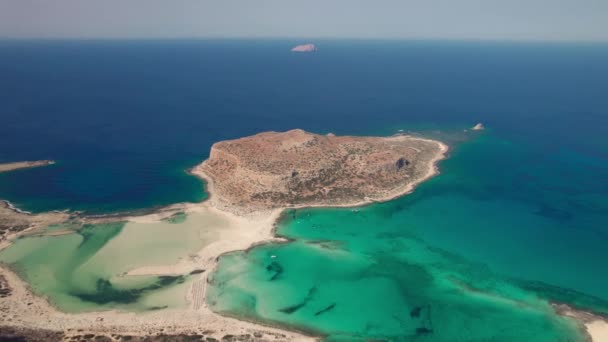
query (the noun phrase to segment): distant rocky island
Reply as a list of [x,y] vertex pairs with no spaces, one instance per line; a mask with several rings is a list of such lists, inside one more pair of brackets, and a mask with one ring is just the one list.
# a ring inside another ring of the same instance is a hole
[[291,51],[294,52],[313,52],[317,50],[316,46],[314,44],[308,43],[309,44],[298,45],[292,48]]
[[387,137],[367,137],[324,135],[314,134],[298,129],[285,132],[266,132],[243,138],[216,143],[212,147],[209,159],[195,169],[212,182],[214,194],[225,207],[239,212],[298,206],[350,206],[377,201],[384,201],[411,191],[414,185],[435,174],[435,163],[444,157],[447,146],[437,141],[402,135]]
[[476,131],[483,130],[485,129],[484,125],[481,123],[477,123],[476,125],[471,128],[471,129]]

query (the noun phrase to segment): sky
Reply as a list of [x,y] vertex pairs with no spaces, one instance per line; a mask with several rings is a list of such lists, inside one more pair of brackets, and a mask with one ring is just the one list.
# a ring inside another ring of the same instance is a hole
[[107,39],[164,38],[349,38],[372,39],[443,39],[608,41],[608,0],[94,0],[0,0],[0,38],[101,38]]

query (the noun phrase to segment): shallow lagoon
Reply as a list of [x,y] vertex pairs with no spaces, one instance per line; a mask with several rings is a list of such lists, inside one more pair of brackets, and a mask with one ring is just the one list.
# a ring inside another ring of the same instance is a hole
[[[170,265],[197,252],[218,238],[219,232],[225,225],[221,217],[204,213],[195,213],[187,216],[181,214],[173,219],[155,223],[120,223],[87,225],[68,234],[35,236],[22,238],[0,253],[0,262],[8,264],[18,272],[36,292],[47,297],[61,310],[76,312],[115,308],[138,311],[168,307],[186,307],[185,293],[190,279],[189,275],[175,276],[125,276],[128,271],[142,266]],[[50,233],[68,229],[74,229],[74,225],[49,227]]]
[[[328,335],[330,339],[372,339],[446,341],[583,341],[574,323],[555,314],[548,301],[564,302],[603,314],[608,313],[608,277],[604,271],[608,253],[604,247],[605,228],[602,211],[606,204],[601,189],[583,180],[574,185],[564,181],[584,175],[590,169],[577,167],[593,159],[576,153],[563,154],[554,160],[537,160],[544,151],[504,139],[489,131],[474,139],[456,146],[449,159],[441,163],[441,175],[424,183],[412,194],[391,202],[353,209],[307,209],[286,212],[277,232],[295,241],[285,244],[273,244],[222,257],[217,272],[213,275],[208,300],[214,310],[249,319],[268,321]],[[600,167],[594,170],[598,175],[606,171]]]
[[218,271],[213,275],[208,300],[214,310],[249,319],[271,321],[327,335],[330,340],[388,339],[394,340],[455,341],[491,340],[496,341],[582,341],[582,337],[573,322],[555,315],[547,302],[497,276],[482,264],[474,264],[458,256],[428,245],[417,236],[394,225],[377,225],[377,216],[369,209],[363,209],[358,212],[327,210],[298,211],[295,216],[284,221],[280,233],[298,240],[291,243],[260,247],[248,252],[238,252],[222,258]]
[[[466,278],[504,284],[505,277],[544,281],[560,288],[524,281],[523,287],[550,297],[603,310],[608,288],[607,257],[608,168],[607,155],[608,99],[605,95],[607,49],[605,44],[532,44],[461,42],[362,42],[324,40],[320,53],[296,58],[284,47],[293,45],[286,41],[172,42],[3,42],[1,56],[9,88],[0,93],[5,108],[1,133],[0,160],[57,159],[55,166],[0,175],[0,193],[22,208],[35,211],[72,208],[94,212],[145,208],[176,202],[202,200],[201,182],[182,171],[203,159],[213,142],[269,130],[283,130],[299,127],[320,133],[355,134],[390,134],[424,125],[443,130],[450,126],[469,127],[479,120],[489,128],[478,140],[495,133],[508,139],[490,139],[487,144],[458,147],[442,165],[443,175],[422,185],[413,195],[368,210],[376,212],[371,224],[344,216],[340,222],[359,229],[351,234],[369,230],[398,232],[394,243],[427,246],[460,256],[471,272],[457,273]],[[246,256],[223,258],[221,272],[245,268],[253,261],[261,280],[235,274],[233,281],[221,276],[223,291],[235,290],[218,309],[231,307],[242,281],[252,284],[246,297],[267,285],[266,256],[254,259],[265,247]],[[300,303],[307,296],[311,280],[286,275],[299,271],[291,259],[280,258],[284,278],[272,281],[286,293],[280,304]],[[231,313],[294,324],[307,305],[289,315],[253,314],[263,305],[275,310],[263,297],[257,297],[258,307],[249,304]],[[333,285],[341,270],[362,268],[374,254],[367,250],[349,264],[321,263],[312,270],[332,267],[325,282]],[[395,291],[367,297],[368,286],[352,280],[352,297],[368,304],[378,301],[401,303]],[[44,248],[58,257],[74,252],[82,238],[75,234],[56,238],[62,243]],[[477,309],[465,306],[471,314],[451,317],[465,332],[489,322],[456,321],[473,316]],[[315,261],[311,254],[327,257],[327,249],[303,243],[305,260]],[[322,326],[311,320],[306,328],[328,328],[330,324],[357,332],[356,324],[345,328],[346,321],[334,319]],[[338,239],[332,245],[350,245],[320,229],[318,239]],[[295,226],[286,221],[283,233],[295,237]],[[391,244],[366,235],[375,244],[387,249]],[[34,253],[29,257],[48,264],[47,256]],[[318,317],[338,312],[345,301]],[[456,258],[445,261],[453,267],[460,265]],[[315,231],[303,225],[304,237]],[[402,265],[403,255],[396,257],[395,265]],[[157,296],[150,292],[139,303]],[[393,217],[394,228],[384,226]],[[73,238],[68,249],[59,248]],[[488,274],[488,278],[473,278],[477,274]],[[89,309],[93,304],[75,301]],[[519,323],[522,312],[513,312]],[[423,263],[427,259],[406,256]],[[402,310],[407,320],[412,313]],[[398,331],[386,326],[384,332]],[[142,260],[133,252],[133,261]],[[358,310],[374,310],[371,305]]]

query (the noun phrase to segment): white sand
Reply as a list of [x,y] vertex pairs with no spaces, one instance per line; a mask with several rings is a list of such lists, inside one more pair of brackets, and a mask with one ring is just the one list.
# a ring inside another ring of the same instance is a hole
[[[71,314],[60,312],[45,299],[33,294],[27,284],[8,268],[0,266],[0,275],[4,276],[12,290],[12,294],[5,298],[0,299],[0,325],[67,331],[75,334],[92,333],[145,335],[162,334],[200,333],[220,339],[225,335],[255,334],[262,337],[257,340],[288,341],[308,341],[316,339],[295,332],[291,332],[221,316],[213,312],[207,307],[205,299],[207,276],[216,267],[218,257],[227,252],[246,249],[258,243],[284,240],[273,237],[273,227],[282,210],[272,210],[240,216],[214,208],[215,201],[211,198],[201,204],[179,204],[148,215],[120,218],[128,221],[127,225],[158,225],[160,220],[166,218],[179,211],[205,218],[204,224],[210,224],[209,229],[217,232],[217,238],[207,244],[197,254],[181,259],[173,265],[149,265],[130,270],[127,275],[169,275],[186,274],[194,270],[206,269],[204,273],[197,275],[183,295],[189,304],[185,309],[166,309],[142,313],[110,311]],[[103,219],[84,219],[90,223],[109,221]],[[11,244],[6,241],[3,248]],[[109,252],[112,246],[110,241]],[[210,193],[212,188],[208,185]]]
[[[217,315],[207,307],[205,299],[208,274],[216,267],[218,257],[227,252],[246,249],[256,244],[284,240],[273,237],[273,228],[283,208],[254,213],[242,212],[213,195],[213,182],[198,168],[194,168],[191,173],[206,180],[210,198],[202,204],[176,204],[147,215],[139,216],[121,217],[132,225],[154,224],[178,211],[204,216],[204,222],[215,235],[201,250],[170,265],[147,265],[129,270],[126,275],[175,275],[186,274],[194,270],[205,270],[192,281],[183,295],[189,306],[184,309],[167,309],[142,313],[135,313],[115,311],[69,314],[58,311],[45,299],[33,294],[26,283],[10,270],[0,266],[0,275],[4,276],[12,290],[12,296],[0,299],[0,325],[61,330],[73,335],[86,333],[127,334],[138,335],[200,333],[220,339],[223,335],[257,334],[263,340],[282,341],[307,341],[315,338]],[[334,207],[350,207],[385,201],[410,193],[420,183],[438,173],[436,163],[444,158],[448,148],[445,144],[431,140],[439,145],[440,152],[431,159],[428,170],[408,184],[376,198],[370,198],[354,203],[336,203]],[[567,308],[562,314],[574,318],[583,324],[593,342],[608,342],[608,322],[596,316]],[[398,136],[394,139],[411,139],[430,140],[408,136]],[[8,241],[3,241],[0,250],[8,245]],[[98,219],[84,219],[93,223]]]
[[182,310],[168,309],[143,313],[134,313],[111,311],[71,314],[62,313],[57,310],[41,297],[33,295],[24,282],[16,274],[0,266],[0,272],[6,279],[10,285],[13,292],[11,296],[0,299],[0,324],[5,325],[37,329],[39,328],[64,331],[73,334],[91,333],[147,335],[162,333],[168,334],[199,333],[205,332],[205,336],[212,336],[218,339],[227,334],[237,335],[246,334],[262,334],[264,338],[270,340],[309,341],[314,339],[303,335],[263,326],[217,315],[204,306],[194,309]]
[[[176,212],[183,211],[189,214],[200,214],[212,219],[206,222],[216,222],[216,226],[209,227],[218,234],[218,238],[206,244],[201,250],[170,265],[148,265],[129,270],[127,275],[171,275],[186,274],[194,270],[206,269],[191,284],[184,295],[189,305],[187,309],[167,309],[143,313],[133,313],[114,311],[72,314],[59,312],[48,301],[33,294],[25,283],[16,274],[4,267],[0,267],[0,275],[4,275],[13,292],[11,296],[0,300],[0,324],[30,328],[41,328],[74,332],[81,329],[87,332],[147,335],[158,333],[191,333],[207,331],[204,335],[219,338],[227,334],[263,334],[267,339],[298,341],[313,340],[313,338],[302,335],[221,316],[212,312],[206,305],[205,297],[207,282],[207,276],[217,265],[218,256],[231,251],[243,250],[257,244],[273,241],[285,241],[273,236],[273,228],[281,212],[284,208],[252,213],[241,213],[214,196],[213,183],[198,167],[190,171],[207,182],[207,190],[210,195],[209,199],[199,204],[177,204],[148,215],[120,218],[134,224],[156,223]],[[437,142],[440,151],[429,163],[428,171],[402,188],[396,189],[379,198],[369,199],[355,203],[335,203],[337,207],[348,206],[357,206],[382,201],[386,201],[410,193],[416,185],[438,173],[436,162],[444,158],[448,147],[441,143]],[[426,139],[399,136],[393,139]],[[85,221],[93,223],[99,219],[85,219]]]
[[591,337],[593,342],[608,342],[608,322],[601,320],[596,320],[585,324],[587,331]]

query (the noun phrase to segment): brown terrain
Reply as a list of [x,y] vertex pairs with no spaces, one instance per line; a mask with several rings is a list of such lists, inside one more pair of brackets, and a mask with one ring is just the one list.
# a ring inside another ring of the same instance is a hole
[[[243,228],[236,236],[226,236],[209,251],[210,263],[203,268],[213,270],[220,254],[272,240],[272,225],[282,208],[309,206],[351,206],[390,199],[408,193],[419,183],[436,174],[436,162],[444,157],[448,147],[437,141],[401,135],[389,137],[364,137],[320,135],[298,130],[285,132],[267,132],[244,138],[216,143],[212,147],[209,159],[190,171],[207,180],[211,200],[198,204],[177,204],[145,213],[132,213],[98,216],[89,216],[74,212],[53,212],[33,214],[19,210],[6,201],[0,201],[0,250],[17,237],[26,234],[39,234],[39,230],[49,225],[68,221],[78,224],[118,221],[153,222],[173,218],[175,214],[211,210],[226,216],[233,226]],[[308,336],[216,315],[204,304],[206,277],[208,273],[200,270],[200,261],[182,264],[187,270],[192,265],[200,277],[185,296],[194,303],[187,310],[163,310],[142,314],[113,311],[68,314],[57,311],[45,298],[35,295],[15,273],[0,264],[0,340],[17,341],[284,341],[316,340]],[[608,341],[608,324],[604,318],[572,309],[564,305],[556,305],[556,311],[565,316],[572,317],[582,324],[594,341]],[[49,165],[52,161],[0,164],[0,172],[22,168]],[[159,269],[173,275],[171,268],[181,269],[178,264]],[[261,216],[248,215],[256,212]]]
[[[30,214],[29,212],[23,211],[15,207],[9,202],[4,200],[0,200],[0,250],[5,239],[11,234],[17,233],[25,230],[38,228],[66,221],[69,217],[68,214],[57,212],[42,213],[37,215]],[[56,163],[51,160],[40,160],[38,161],[26,161],[6,163],[0,163],[0,172],[7,172],[20,169],[47,166]]]
[[224,207],[245,211],[296,206],[345,206],[385,200],[408,192],[415,184],[434,174],[434,162],[443,157],[446,147],[439,142],[410,136],[370,137],[319,135],[297,129],[284,132],[267,132],[248,137],[216,143],[211,148],[210,158],[193,170],[211,181],[214,194]]
[[64,222],[70,218],[69,214],[61,212],[48,212],[37,214],[32,214],[16,209],[7,201],[0,200],[0,250],[3,245],[2,242],[6,240],[10,235],[19,233],[28,230],[32,230],[45,227],[52,224],[56,224]]

